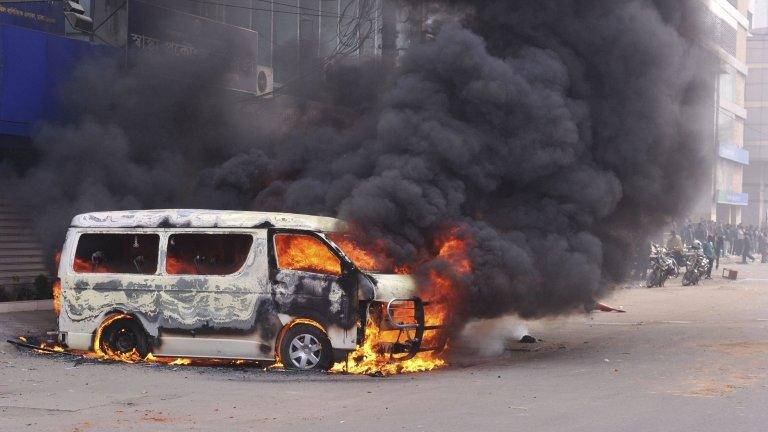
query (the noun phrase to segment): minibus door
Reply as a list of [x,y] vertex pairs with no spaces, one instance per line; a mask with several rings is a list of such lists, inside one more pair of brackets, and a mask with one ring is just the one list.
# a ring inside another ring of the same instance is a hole
[[280,312],[296,317],[310,318],[327,325],[336,325],[346,330],[352,329],[356,325],[357,311],[357,283],[356,270],[332,250],[321,237],[311,233],[288,230],[276,230],[271,234],[270,249],[270,278],[273,296]]

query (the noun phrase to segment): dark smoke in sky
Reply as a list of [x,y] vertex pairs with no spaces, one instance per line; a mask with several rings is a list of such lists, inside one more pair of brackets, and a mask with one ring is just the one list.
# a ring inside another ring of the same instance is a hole
[[39,164],[8,185],[10,193],[33,210],[44,239],[59,245],[70,217],[78,212],[135,208],[203,207],[293,211],[344,217],[382,240],[397,261],[408,262],[433,247],[434,237],[457,225],[471,243],[472,275],[460,276],[460,313],[467,317],[491,317],[512,313],[531,318],[591,307],[612,283],[627,277],[637,246],[676,217],[684,216],[693,197],[706,185],[708,128],[716,70],[702,47],[697,1],[605,0],[538,0],[437,1],[442,21],[433,39],[408,51],[397,68],[344,66],[330,71],[323,92],[350,114],[344,118],[299,112],[298,127],[286,127],[279,104],[242,104],[242,96],[222,96],[217,87],[222,71],[201,61],[193,68],[183,67],[184,80],[171,80],[152,72],[151,65],[126,72],[106,63],[81,68],[62,100],[65,121],[43,125],[34,142],[43,156]]

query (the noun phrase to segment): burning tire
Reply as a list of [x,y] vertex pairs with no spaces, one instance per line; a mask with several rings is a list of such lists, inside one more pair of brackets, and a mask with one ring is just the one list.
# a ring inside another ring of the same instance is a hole
[[285,367],[290,369],[309,370],[327,370],[332,366],[333,360],[333,351],[330,341],[323,331],[314,326],[305,324],[296,324],[287,331],[282,339],[280,350],[280,357]]
[[110,357],[115,356],[123,357],[128,356],[135,352],[142,359],[146,357],[149,351],[146,334],[140,324],[133,317],[126,316],[125,318],[121,318],[110,321],[104,326],[99,339],[99,349]]

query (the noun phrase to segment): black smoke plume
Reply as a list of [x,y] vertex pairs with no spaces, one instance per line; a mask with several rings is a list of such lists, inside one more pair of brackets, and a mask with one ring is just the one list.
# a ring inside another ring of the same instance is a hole
[[465,317],[491,317],[512,313],[531,318],[590,307],[613,283],[627,278],[637,246],[676,217],[682,216],[702,187],[706,186],[708,127],[716,72],[704,48],[697,1],[607,0],[529,0],[443,1],[432,4],[440,18],[429,41],[411,48],[394,68],[373,65],[331,67],[318,94],[332,106],[299,101],[286,113],[280,98],[254,103],[220,92],[221,69],[202,61],[172,73],[141,65],[125,70],[105,62],[79,69],[61,102],[63,121],[42,125],[33,143],[42,156],[37,164],[6,186],[7,192],[32,209],[44,240],[58,245],[71,215],[79,212],[133,208],[201,207],[291,211],[338,216],[352,221],[372,237],[383,240],[394,261],[405,263],[431,253],[436,237],[455,227],[470,243],[471,275],[459,275],[438,259],[424,264],[457,278],[460,314]]

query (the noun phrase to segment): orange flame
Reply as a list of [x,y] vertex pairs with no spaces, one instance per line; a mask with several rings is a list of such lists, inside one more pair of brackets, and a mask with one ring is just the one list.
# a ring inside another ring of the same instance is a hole
[[191,262],[185,261],[179,258],[168,255],[166,258],[166,271],[168,274],[181,275],[194,275],[198,274],[198,270],[196,266]]
[[110,273],[113,271],[106,266],[102,264],[96,265],[89,261],[79,257],[75,257],[73,264],[73,270],[77,273]]
[[59,279],[56,279],[52,286],[52,290],[53,308],[56,316],[59,316],[61,311],[61,283]]
[[341,261],[321,241],[316,238],[307,235],[289,234],[278,234],[274,236],[274,240],[279,268],[321,273],[333,275],[341,275]]
[[[131,315],[120,313],[111,315],[104,320],[95,333],[93,351],[68,350],[60,344],[51,342],[41,342],[35,351],[42,354],[59,353],[65,352],[74,355],[78,355],[89,359],[101,361],[116,361],[128,363],[137,363],[142,362],[163,364],[171,366],[189,365],[200,366],[245,366],[262,365],[259,362],[241,359],[186,358],[182,357],[157,357],[149,352],[143,359],[135,349],[127,353],[114,352],[106,346],[103,350],[101,340],[104,329],[113,322],[120,319],[134,319]],[[28,339],[22,336],[17,338],[24,343],[28,343]]]
[[377,239],[363,243],[359,242],[361,236],[354,236],[347,234],[331,233],[327,235],[358,268],[358,269],[369,272],[377,272],[386,273],[394,267],[392,260],[387,256],[385,243],[381,239]]
[[[56,279],[53,283],[52,287],[52,291],[53,309],[57,317],[60,315],[61,307],[61,283],[60,279]],[[55,252],[54,258],[55,264],[58,269],[60,263],[62,251],[60,250]]]
[[[458,228],[452,228],[439,237],[436,242],[437,258],[448,264],[449,274],[443,274],[434,269],[428,271],[428,287],[422,290],[422,296],[428,304],[425,308],[425,326],[443,326],[448,323],[457,300],[456,280],[472,273],[472,266],[468,254],[470,242],[466,235]],[[380,348],[383,343],[392,342],[396,336],[393,331],[383,331],[374,319],[369,319],[366,325],[364,343],[349,356],[351,362],[340,362],[333,365],[332,372],[344,372],[356,374],[365,374],[380,373],[386,375],[427,371],[447,365],[443,356],[446,350],[421,352],[411,359],[400,362],[390,360],[387,355],[382,353]],[[377,268],[379,264],[375,262],[370,266],[370,259],[376,260],[376,254],[368,253],[349,238],[341,240],[334,238],[334,242],[358,265],[357,259],[362,258],[365,267]],[[439,347],[446,338],[446,327],[431,331],[426,331],[423,338],[422,347]],[[402,266],[397,270],[401,273],[412,273],[410,266]]]
[[353,240],[348,237],[339,235],[329,235],[329,237],[342,251],[360,270],[367,271],[377,271],[378,269],[379,261],[373,253],[358,246]]
[[392,342],[393,335],[382,331],[376,322],[369,320],[366,326],[364,343],[348,356],[352,361],[338,362],[332,367],[331,372],[336,373],[363,374],[375,374],[390,375],[402,373],[409,373],[429,371],[447,365],[446,361],[441,357],[441,353],[437,353],[432,351],[419,353],[413,358],[403,361],[391,361],[387,354],[381,352],[380,345],[384,342]]

